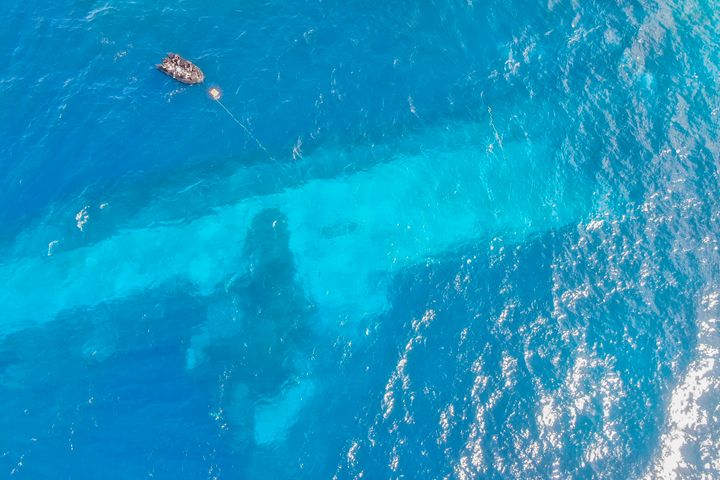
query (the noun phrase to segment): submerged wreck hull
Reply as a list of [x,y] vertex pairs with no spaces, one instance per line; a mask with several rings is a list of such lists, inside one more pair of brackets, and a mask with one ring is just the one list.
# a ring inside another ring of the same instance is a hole
[[201,84],[204,80],[204,73],[195,65],[191,62],[174,53],[170,53],[163,59],[162,63],[157,65],[157,68],[164,73],[176,80],[186,84]]

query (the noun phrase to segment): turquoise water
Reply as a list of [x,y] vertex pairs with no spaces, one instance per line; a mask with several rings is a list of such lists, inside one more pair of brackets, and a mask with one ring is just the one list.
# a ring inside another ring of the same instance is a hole
[[[560,1],[398,3],[390,6],[365,2],[95,2],[10,3],[0,16],[0,50],[6,59],[1,85],[0,247],[0,474],[15,478],[710,478],[720,475],[718,336],[718,70],[717,6],[712,2],[624,2],[582,5]],[[167,51],[178,51],[205,71],[206,86],[184,87],[153,69]],[[222,101],[242,128],[205,91],[210,84],[223,90]]]

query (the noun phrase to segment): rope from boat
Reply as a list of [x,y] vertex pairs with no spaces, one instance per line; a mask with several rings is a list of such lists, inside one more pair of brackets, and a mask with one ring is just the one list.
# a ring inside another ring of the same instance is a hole
[[272,158],[269,152],[263,144],[259,140],[250,130],[249,128],[236,118],[234,114],[221,102],[219,98],[216,98],[215,101],[224,109],[234,122],[238,124],[246,133],[250,138],[254,140],[257,145],[266,153]]

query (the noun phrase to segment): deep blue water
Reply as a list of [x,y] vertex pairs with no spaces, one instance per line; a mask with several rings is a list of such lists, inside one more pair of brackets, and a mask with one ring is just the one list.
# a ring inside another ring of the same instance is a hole
[[[720,478],[720,336],[717,319],[720,312],[720,119],[720,5],[713,0],[606,1],[533,0],[400,2],[327,1],[157,2],[7,0],[0,14],[0,370],[0,478],[230,478],[664,478]],[[174,50],[204,69],[207,84],[188,88],[157,72],[154,65]],[[250,136],[206,92],[210,85],[223,90],[222,104],[251,132]]]

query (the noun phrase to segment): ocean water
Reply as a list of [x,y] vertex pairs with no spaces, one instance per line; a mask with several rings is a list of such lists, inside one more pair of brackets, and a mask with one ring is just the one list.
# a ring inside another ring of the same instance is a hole
[[[543,0],[396,2],[331,1],[159,2],[6,0],[0,16],[0,339],[0,478],[117,479],[409,478],[628,479],[720,478],[720,174],[720,33],[720,4],[714,0],[595,1]],[[167,51],[176,51],[204,69],[206,85],[184,86],[154,70]],[[222,89],[222,106],[210,99],[208,86]]]

